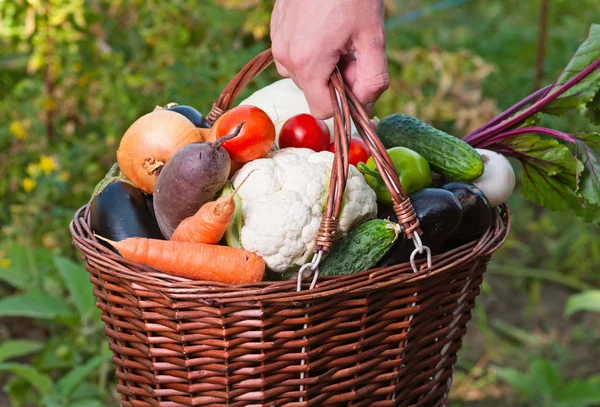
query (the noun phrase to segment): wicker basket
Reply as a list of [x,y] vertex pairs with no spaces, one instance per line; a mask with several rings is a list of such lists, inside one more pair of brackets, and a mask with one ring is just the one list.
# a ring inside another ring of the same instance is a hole
[[[314,288],[309,281],[302,282],[302,291],[297,291],[296,281],[268,282],[239,286],[191,280],[167,275],[125,260],[100,244],[90,228],[89,209],[88,204],[77,212],[70,226],[75,245],[85,258],[112,352],[123,407],[244,406],[443,406],[450,387],[453,369],[487,263],[508,236],[510,221],[508,207],[503,204],[495,214],[492,226],[480,239],[433,258],[430,267],[422,257],[413,265],[407,263],[388,268],[365,271],[354,275],[319,278]],[[332,173],[332,187],[317,241],[317,249],[326,251],[334,233],[346,175],[350,116],[354,120],[361,136],[366,141],[397,204],[395,208],[405,233],[418,241],[419,225],[409,201],[390,167],[387,155],[368,124],[368,118],[335,72],[330,85],[332,99],[341,98],[335,113],[336,156]],[[243,86],[271,63],[271,53],[266,51],[255,58],[232,80],[216,103],[209,117],[213,121],[229,107]]]

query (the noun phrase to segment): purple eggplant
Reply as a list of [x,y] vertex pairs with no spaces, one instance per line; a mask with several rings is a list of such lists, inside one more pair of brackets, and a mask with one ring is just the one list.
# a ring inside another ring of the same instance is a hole
[[[133,237],[139,237],[155,239],[164,239],[156,221],[152,206],[152,197],[147,195],[130,183],[122,180],[116,180],[107,185],[93,199],[90,206],[91,226],[94,233],[111,240],[118,241]],[[106,243],[105,246],[111,247]]]

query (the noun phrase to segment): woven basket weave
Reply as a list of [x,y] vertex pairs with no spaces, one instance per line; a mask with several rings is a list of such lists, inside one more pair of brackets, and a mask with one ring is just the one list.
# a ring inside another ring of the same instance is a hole
[[[314,289],[307,280],[298,293],[295,281],[267,282],[238,286],[185,279],[164,274],[126,260],[99,244],[90,227],[89,204],[77,211],[70,226],[74,244],[84,257],[106,329],[124,407],[245,406],[403,406],[443,406],[450,388],[453,366],[471,315],[487,263],[508,236],[510,221],[508,206],[502,205],[495,214],[492,226],[480,239],[433,258],[430,268],[423,259],[417,260],[417,272],[407,263],[388,268],[365,271],[354,275],[319,278]],[[331,80],[332,98],[342,96],[342,104],[336,111],[336,157],[331,179],[343,187],[349,136],[349,116],[354,119],[363,139],[367,141],[382,173],[386,173],[386,157],[368,127],[368,119],[341,81],[338,72]],[[271,62],[268,50],[250,62],[226,88],[209,116],[212,121],[228,109],[242,87]],[[391,190],[397,204],[398,217],[408,237],[419,233],[419,225],[401,186]],[[330,197],[317,245],[326,249],[331,236],[331,220],[337,218],[341,196]],[[397,183],[394,171],[386,182]]]

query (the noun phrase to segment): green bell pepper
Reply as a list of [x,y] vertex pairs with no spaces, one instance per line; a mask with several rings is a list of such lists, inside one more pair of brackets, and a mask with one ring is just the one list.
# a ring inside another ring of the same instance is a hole
[[[391,160],[395,167],[401,183],[404,190],[407,195],[411,193],[431,186],[432,182],[432,176],[429,164],[423,157],[414,151],[403,147],[394,147],[387,150]],[[367,160],[366,166],[363,162],[358,164],[358,170],[364,174],[366,182],[376,193],[378,202],[385,204],[392,204],[391,194],[384,183],[372,157]]]

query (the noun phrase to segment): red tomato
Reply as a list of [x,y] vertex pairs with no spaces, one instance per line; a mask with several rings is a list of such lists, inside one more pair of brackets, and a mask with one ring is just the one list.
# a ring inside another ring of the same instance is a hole
[[[366,163],[370,155],[367,145],[359,138],[353,137],[351,140],[349,147],[349,161],[351,165],[357,166],[359,162]],[[335,146],[333,142],[329,146],[329,152],[335,152]]]
[[311,114],[299,114],[288,119],[281,128],[279,136],[279,148],[293,147],[302,148],[308,148],[317,152],[326,150],[331,142],[329,129],[323,121],[315,119]]
[[233,133],[236,128],[240,123],[245,122],[238,136],[223,143],[223,148],[228,151],[231,159],[243,163],[251,161],[265,156],[270,150],[275,140],[276,131],[273,123],[267,114],[260,108],[253,106],[238,106],[223,114],[212,126],[205,141],[213,141],[217,139]]

